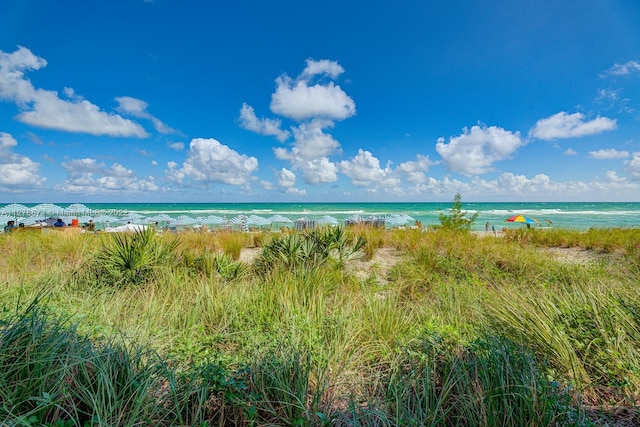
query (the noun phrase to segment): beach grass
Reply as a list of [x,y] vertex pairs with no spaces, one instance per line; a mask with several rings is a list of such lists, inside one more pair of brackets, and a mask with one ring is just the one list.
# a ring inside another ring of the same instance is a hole
[[[640,243],[638,230],[515,230],[502,238],[453,230],[386,230],[358,227],[321,229],[298,233],[252,233],[228,232],[118,235],[16,232],[0,236],[0,281],[0,373],[1,419],[34,425],[387,425],[587,425],[613,423],[620,417],[637,422],[640,385],[640,303],[637,289]],[[377,252],[392,248],[395,259],[376,259]],[[561,250],[585,255],[577,260],[557,256]],[[255,260],[240,260],[241,252],[258,250]]]

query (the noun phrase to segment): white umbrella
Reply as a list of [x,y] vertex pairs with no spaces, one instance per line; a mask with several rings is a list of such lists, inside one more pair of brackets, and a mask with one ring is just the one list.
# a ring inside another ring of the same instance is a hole
[[339,224],[339,220],[337,218],[327,215],[325,215],[315,221],[319,224],[322,225],[337,225]]
[[147,217],[147,221],[152,222],[168,222],[173,220],[173,218],[166,214],[159,214],[149,217]]
[[288,218],[283,216],[279,214],[277,214],[268,218],[269,221],[273,223],[292,223],[293,221]]
[[271,221],[269,219],[257,216],[258,215],[251,215],[247,220],[247,224],[249,225],[261,227],[264,226],[271,225]]
[[85,216],[89,215],[91,211],[92,210],[85,205],[80,203],[75,203],[66,207],[65,210],[68,215]]
[[172,223],[170,224],[183,226],[186,225],[190,225],[196,223],[196,219],[192,217],[185,215],[181,215],[169,222]]
[[125,216],[120,218],[121,223],[122,222],[135,221],[139,221],[143,219],[144,217],[143,215],[133,212],[131,212],[126,215]]
[[7,205],[0,209],[0,213],[6,215],[10,215],[14,217],[25,214],[29,209],[25,205],[13,203],[14,204],[11,204]]
[[50,203],[41,203],[29,209],[29,213],[31,216],[46,217],[61,216],[66,213],[65,209],[60,206]]
[[210,215],[204,218],[204,223],[209,224],[216,225],[220,225],[226,223],[226,219],[219,216],[214,215]]

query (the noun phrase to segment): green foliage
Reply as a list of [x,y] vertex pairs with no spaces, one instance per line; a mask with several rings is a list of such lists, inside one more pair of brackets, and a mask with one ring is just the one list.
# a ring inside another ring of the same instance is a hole
[[362,236],[354,237],[347,232],[344,227],[326,227],[309,230],[302,234],[295,233],[273,238],[264,248],[261,255],[254,264],[255,271],[261,274],[280,268],[291,271],[297,268],[315,268],[330,262],[338,266],[343,266],[345,261],[362,258],[364,254],[363,248],[366,244],[366,239]]
[[112,233],[104,241],[101,249],[92,260],[88,267],[89,274],[95,275],[99,283],[119,286],[124,285],[138,285],[143,284],[156,277],[160,271],[172,268],[175,264],[179,241],[175,238],[169,239],[161,239],[153,228],[149,227],[143,230],[130,233]]
[[456,193],[452,204],[448,213],[442,212],[439,213],[440,226],[437,228],[442,228],[455,231],[469,231],[477,218],[479,213],[477,212],[469,216],[468,212],[464,211],[462,207],[461,197],[460,193]]

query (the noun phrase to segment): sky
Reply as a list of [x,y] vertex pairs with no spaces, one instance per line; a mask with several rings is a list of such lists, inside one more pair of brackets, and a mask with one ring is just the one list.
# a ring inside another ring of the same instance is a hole
[[459,192],[463,201],[640,201],[640,4],[635,0],[543,0],[532,2],[454,0],[443,2],[412,0],[397,2],[375,0],[281,1],[125,0],[95,1],[2,0],[0,6],[0,203],[80,202],[448,202]]

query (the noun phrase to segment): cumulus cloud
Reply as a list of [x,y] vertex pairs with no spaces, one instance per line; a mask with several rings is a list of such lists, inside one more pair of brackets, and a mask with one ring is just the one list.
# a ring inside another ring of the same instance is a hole
[[181,151],[185,149],[185,147],[184,143],[180,142],[170,143],[169,146],[170,148],[176,151]]
[[445,143],[444,138],[440,138],[436,145],[436,150],[442,157],[448,168],[453,171],[471,175],[482,174],[492,171],[494,162],[510,158],[519,148],[525,144],[518,131],[514,133],[495,126],[488,127],[484,126],[473,126],[469,131],[466,127],[460,136],[450,138],[449,143]]
[[250,157],[239,153],[227,146],[214,139],[195,138],[190,143],[186,159],[180,168],[175,162],[168,163],[167,178],[173,182],[182,183],[185,178],[202,183],[218,183],[232,185],[248,185],[251,179],[251,175],[258,167],[258,160],[254,157]]
[[401,163],[397,168],[398,173],[406,175],[409,182],[417,184],[422,184],[427,182],[427,178],[426,173],[432,165],[436,165],[438,162],[431,161],[428,156],[417,154],[416,157],[416,161],[409,161]]
[[285,168],[282,168],[279,173],[278,176],[278,184],[282,187],[291,187],[295,186],[296,178],[296,177],[295,173]]
[[632,60],[622,64],[615,63],[604,75],[617,76],[623,76],[628,75],[635,72],[640,72],[640,62]]
[[640,180],[640,152],[634,152],[631,159],[624,162],[627,170],[631,175],[634,180]]
[[565,149],[564,155],[570,156],[574,156],[578,154],[574,149],[570,148],[569,147],[566,151]]
[[312,59],[307,59],[306,63],[307,65],[303,71],[302,76],[306,78],[310,78],[316,75],[326,75],[333,79],[337,78],[341,74],[344,72],[344,68],[335,61],[327,60],[327,59],[316,61]]
[[606,172],[606,180],[610,182],[615,182],[617,183],[622,182],[626,180],[626,178],[620,177],[618,175],[616,171],[610,170]]
[[344,71],[337,62],[326,60],[319,61],[307,60],[307,66],[301,75],[295,80],[286,75],[282,75],[276,79],[276,90],[272,95],[270,108],[273,113],[298,121],[314,118],[324,118],[332,120],[343,120],[355,114],[355,102],[341,88],[332,81],[325,83],[312,83],[312,79],[315,75],[324,74],[334,78]]
[[294,172],[283,167],[278,174],[278,182],[279,186],[283,189],[285,193],[289,194],[293,194],[302,195],[306,194],[306,190],[299,189],[295,187],[296,181],[296,176]]
[[14,153],[14,149],[18,144],[16,139],[10,134],[4,132],[0,132],[0,188],[8,192],[38,187],[42,185],[46,179],[40,176],[40,165],[27,157]]
[[24,123],[38,127],[63,131],[126,137],[145,137],[149,136],[145,130],[139,124],[115,114],[105,112],[95,105],[76,96],[71,89],[65,88],[65,92],[71,99],[61,99],[55,91],[36,89],[24,75],[25,71],[37,70],[46,66],[47,62],[43,59],[36,56],[27,48],[19,47],[17,51],[10,54],[0,51],[0,99],[15,103],[23,111],[17,115],[17,119]]
[[276,138],[281,142],[286,141],[290,135],[289,131],[280,129],[282,122],[277,119],[258,119],[253,108],[245,103],[244,102],[240,112],[240,123],[241,127],[259,134],[277,137]]
[[98,163],[96,159],[90,158],[84,158],[80,159],[74,159],[61,163],[62,167],[67,171],[67,177],[62,191],[73,193],[92,194],[99,194],[103,193],[112,194],[117,194],[136,193],[150,191],[156,191],[159,189],[153,177],[138,178],[134,171],[125,167],[121,164],[115,163],[108,167],[103,163]]
[[596,151],[589,151],[588,157],[599,160],[620,159],[624,159],[629,157],[629,152],[625,151],[619,151],[615,149],[601,149]]
[[338,165],[338,170],[351,178],[354,185],[361,186],[371,186],[372,184],[383,187],[391,187],[399,185],[400,181],[395,175],[389,163],[383,168],[381,168],[379,159],[373,156],[371,152],[360,149],[353,159],[346,161],[341,161]]
[[116,110],[120,112],[137,118],[141,118],[150,120],[157,131],[163,134],[179,133],[176,130],[171,128],[157,118],[150,114],[147,110],[148,104],[144,101],[132,97],[124,96],[115,98],[119,105]]
[[530,135],[536,138],[544,140],[562,139],[580,137],[596,134],[607,131],[613,130],[617,128],[617,120],[599,116],[592,120],[586,122],[583,113],[575,113],[571,114],[564,112],[560,112],[552,116],[539,120],[536,124],[530,131]]

